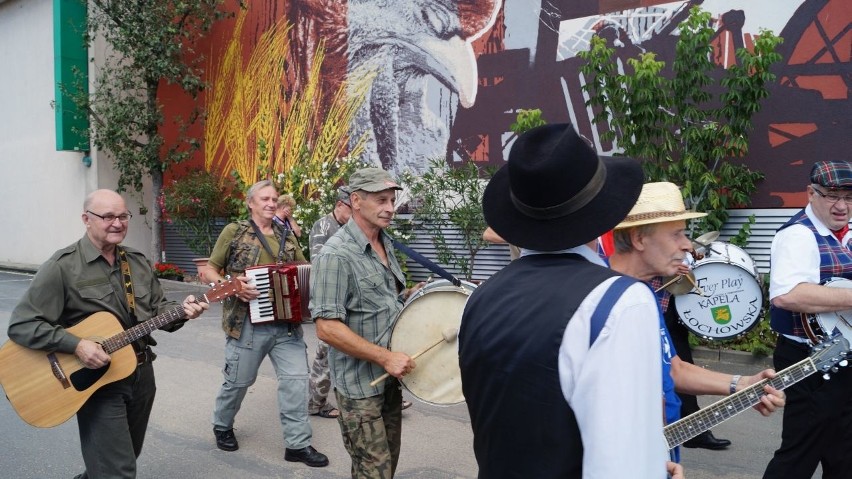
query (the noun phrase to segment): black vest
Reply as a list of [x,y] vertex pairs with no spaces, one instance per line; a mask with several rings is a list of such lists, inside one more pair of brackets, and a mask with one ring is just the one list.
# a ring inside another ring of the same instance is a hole
[[463,391],[470,414],[474,437],[474,451],[479,467],[479,478],[488,478],[581,478],[583,449],[575,414],[563,397],[558,374],[558,353],[567,324],[589,292],[616,272],[593,264],[573,254],[527,256],[511,263],[476,289],[466,304],[459,334],[459,352]]

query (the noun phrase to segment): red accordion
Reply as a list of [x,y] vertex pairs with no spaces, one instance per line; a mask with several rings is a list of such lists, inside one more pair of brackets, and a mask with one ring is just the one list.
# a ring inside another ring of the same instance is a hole
[[260,295],[256,299],[249,301],[249,314],[251,322],[255,324],[273,322],[301,323],[304,319],[310,319],[310,314],[308,309],[309,297],[309,289],[310,263],[304,262],[290,262],[285,264],[263,265],[246,268],[245,275],[256,285]]

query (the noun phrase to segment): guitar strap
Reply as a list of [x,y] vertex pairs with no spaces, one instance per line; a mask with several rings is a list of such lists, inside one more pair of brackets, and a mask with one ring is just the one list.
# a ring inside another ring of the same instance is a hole
[[135,303],[135,296],[133,290],[131,272],[129,264],[127,260],[126,253],[124,249],[120,247],[117,247],[120,263],[120,267],[123,278],[123,282],[125,289],[126,299],[132,322],[136,324]]
[[[120,263],[120,267],[122,274],[128,308],[130,312],[130,317],[131,325],[127,325],[122,321],[126,331],[131,326],[137,324],[138,322],[135,310],[135,296],[133,290],[131,272],[128,260],[127,259],[125,250],[121,247],[117,247]],[[147,345],[139,339],[130,343],[137,355],[141,352],[146,350]]]

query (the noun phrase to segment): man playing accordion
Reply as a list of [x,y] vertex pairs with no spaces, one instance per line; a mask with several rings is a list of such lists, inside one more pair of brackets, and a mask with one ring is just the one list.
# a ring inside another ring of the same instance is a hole
[[224,380],[216,399],[212,423],[218,449],[235,452],[239,446],[233,431],[235,417],[249,387],[255,382],[259,367],[264,357],[270,356],[279,382],[278,393],[279,415],[283,429],[285,446],[285,461],[302,462],[313,467],[325,467],[328,463],[327,457],[311,447],[312,431],[307,409],[308,373],[306,348],[301,324],[275,321],[254,324],[249,317],[249,303],[260,296],[257,286],[245,276],[245,269],[258,265],[272,265],[296,260],[304,262],[304,257],[292,232],[272,223],[279,195],[271,181],[265,180],[251,185],[246,196],[251,219],[232,223],[226,226],[219,237],[210,258],[207,276],[213,281],[221,280],[223,272],[244,282],[242,291],[234,298],[227,300],[223,308],[223,328],[226,333]]

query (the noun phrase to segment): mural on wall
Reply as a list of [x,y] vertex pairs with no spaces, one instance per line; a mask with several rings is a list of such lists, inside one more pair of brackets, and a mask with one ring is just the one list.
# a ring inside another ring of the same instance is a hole
[[[602,143],[585,107],[578,52],[588,48],[589,38],[596,33],[608,36],[622,62],[642,51],[657,51],[659,60],[672,61],[678,24],[695,4],[712,13],[716,22],[714,61],[721,67],[735,63],[734,49],[750,46],[760,28],[768,28],[786,39],[780,50],[784,58],[769,100],[754,120],[749,156],[742,161],[767,175],[751,205],[755,207],[792,207],[804,204],[803,188],[809,166],[817,159],[852,159],[844,142],[849,130],[850,49],[852,45],[852,8],[846,0],[718,0],[669,2],[646,0],[256,0],[238,20],[220,24],[209,39],[212,56],[207,101],[209,112],[205,134],[205,162],[225,172],[240,157],[280,158],[287,165],[301,160],[297,150],[306,143],[316,159],[353,153],[395,172],[423,172],[432,158],[444,157],[451,163],[474,161],[501,166],[513,139],[509,128],[519,109],[540,108],[548,122],[570,121],[605,154],[614,154],[613,145]],[[267,139],[256,134],[262,124]]]

